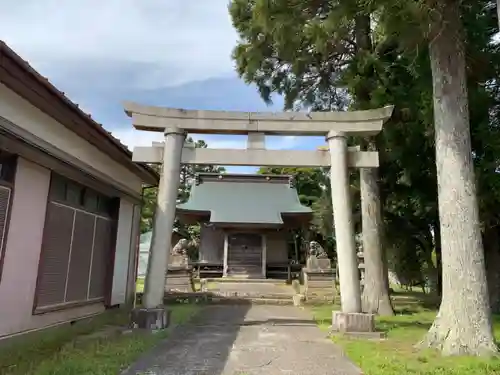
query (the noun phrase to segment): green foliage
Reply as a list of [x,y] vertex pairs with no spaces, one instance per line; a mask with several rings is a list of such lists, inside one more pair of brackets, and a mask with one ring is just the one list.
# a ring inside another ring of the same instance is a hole
[[298,168],[294,167],[278,168],[263,167],[258,170],[258,174],[266,174],[289,175],[294,177],[294,181],[301,203],[306,206],[311,207],[316,200],[321,196],[323,192],[329,185],[329,178],[325,169],[319,168]]
[[266,0],[233,0],[229,7],[233,23],[241,39],[233,54],[239,75],[249,82],[256,83],[261,95],[266,102],[270,102],[272,92],[284,95],[286,109],[312,106],[315,109],[345,108],[346,103],[346,92],[331,83],[338,81],[346,62],[346,58],[354,54],[353,36],[351,28],[352,22],[341,11],[342,7],[325,1],[276,0],[271,2]]
[[319,197],[312,203],[311,207],[313,211],[314,215],[312,224],[314,224],[312,228],[322,235],[326,240],[332,239],[333,231],[333,225],[332,202],[330,192],[330,188],[324,190]]
[[141,220],[140,227],[141,233],[149,232],[152,228],[156,202],[157,192],[157,186],[143,186],[142,203]]
[[[407,270],[416,283],[429,275],[422,274],[431,270],[432,252],[436,246],[432,232],[439,234],[439,223],[435,163],[432,77],[429,61],[428,43],[436,33],[434,22],[439,16],[441,1],[363,0],[347,1],[232,0],[229,8],[233,23],[241,38],[233,54],[240,77],[257,85],[264,100],[269,102],[274,94],[284,95],[286,109],[308,108],[318,110],[379,107],[388,104],[395,104],[394,116],[374,142],[380,154],[380,186],[384,220],[386,224],[386,244],[394,269]],[[461,1],[462,20],[465,28],[472,140],[482,222],[486,226],[497,226],[500,198],[498,169],[500,152],[499,119],[500,98],[498,81],[500,52],[498,45],[490,42],[498,29],[495,1]],[[300,193],[302,201],[309,201],[315,212],[314,229],[325,236],[331,224],[327,196],[315,195],[315,200],[307,199],[307,193]],[[371,48],[359,48],[357,34],[363,17],[371,13],[373,22]],[[359,195],[354,194],[354,204],[359,206]],[[349,140],[356,144],[363,140]]]
[[329,254],[332,259],[335,258],[335,242],[333,232],[333,219],[331,197],[329,171],[325,168],[301,168],[297,167],[277,168],[264,167],[259,169],[258,174],[268,174],[289,175],[294,177],[295,185],[300,200],[302,204],[311,208],[313,212],[313,220],[309,228],[303,228],[295,230],[292,234],[297,242],[299,248],[303,248],[309,241],[314,240],[319,242]]

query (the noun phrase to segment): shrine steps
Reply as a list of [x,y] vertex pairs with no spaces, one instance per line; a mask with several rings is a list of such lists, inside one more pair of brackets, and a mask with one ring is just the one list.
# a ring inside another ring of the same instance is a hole
[[[241,304],[272,305],[293,305],[293,296],[288,294],[270,294],[264,295],[256,293],[238,294],[221,293],[217,292],[192,292],[188,293],[176,292],[165,293],[164,302],[167,306],[173,303],[228,304],[240,305]],[[333,302],[331,297],[319,296],[315,296],[303,302],[304,305],[312,305],[329,303]],[[142,298],[142,293],[138,293],[137,298],[137,304],[140,305]]]
[[257,279],[262,278],[262,267],[253,265],[243,264],[236,265],[232,265],[228,271],[228,277],[233,278],[238,278],[246,280],[251,279]]
[[167,305],[173,303],[198,303],[221,304],[232,304],[236,305],[243,304],[252,304],[285,305],[293,305],[293,300],[291,296],[287,294],[276,295],[262,295],[257,293],[253,294],[248,293],[244,294],[217,292],[199,292],[187,293],[170,292],[165,293],[164,302]]
[[206,282],[217,283],[242,283],[259,284],[288,285],[286,280],[281,279],[259,278],[249,278],[231,277],[227,277],[217,278],[205,278]]

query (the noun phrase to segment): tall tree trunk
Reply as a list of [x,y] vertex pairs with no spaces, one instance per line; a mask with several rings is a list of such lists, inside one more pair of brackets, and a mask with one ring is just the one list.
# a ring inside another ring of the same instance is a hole
[[484,232],[484,241],[485,259],[489,293],[491,309],[493,313],[500,313],[500,256],[499,235],[497,227],[488,226]]
[[460,18],[459,2],[455,0],[439,0],[435,15],[441,16],[432,24],[433,38],[430,44],[430,54],[433,82],[435,131],[439,210],[442,243],[443,289],[442,301],[437,317],[421,345],[440,349],[446,355],[482,355],[491,354],[497,351],[493,335],[483,249],[480,228],[471,147],[463,33],[463,28]]
[[380,315],[394,315],[385,276],[386,269],[383,263],[384,257],[382,253],[382,240],[380,228],[381,217],[379,195],[377,169],[371,168],[363,168],[360,170],[361,176],[361,196],[362,218],[363,250],[365,269],[364,287],[362,297],[362,303],[363,311],[369,313],[376,313]]
[[[382,315],[394,315],[394,313],[389,295],[388,280],[388,275],[384,275],[387,269],[383,263],[386,258],[382,252],[382,241],[383,225],[381,217],[380,197],[378,185],[378,170],[374,168],[361,168],[360,173],[362,224],[362,236],[365,270],[364,285],[362,297],[362,306],[364,312]],[[370,14],[356,16],[356,27],[355,34],[358,53],[363,54],[372,52]],[[370,107],[371,87],[370,82],[373,78],[373,69],[369,71],[362,72],[365,80],[364,84],[358,86],[355,94],[357,107]],[[375,149],[373,141],[367,139],[366,142],[371,149]]]

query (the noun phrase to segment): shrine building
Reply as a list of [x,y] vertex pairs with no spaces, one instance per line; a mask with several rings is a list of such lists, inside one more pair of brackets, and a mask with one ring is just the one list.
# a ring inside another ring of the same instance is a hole
[[185,203],[177,205],[177,218],[186,224],[201,223],[199,262],[221,267],[224,277],[266,278],[273,267],[288,266],[291,261],[289,254],[289,234],[291,229],[296,229],[308,224],[312,218],[312,209],[301,204],[291,176],[276,175],[210,174],[198,174],[192,187],[189,200]]

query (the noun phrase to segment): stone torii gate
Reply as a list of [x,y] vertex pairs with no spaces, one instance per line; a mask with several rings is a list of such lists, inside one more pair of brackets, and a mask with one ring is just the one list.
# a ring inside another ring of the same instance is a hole
[[[163,304],[164,286],[168,255],[175,215],[181,164],[246,166],[313,167],[330,167],[331,190],[337,247],[338,268],[342,311],[345,315],[361,313],[361,294],[350,198],[348,167],[363,168],[375,168],[379,166],[378,151],[361,151],[359,147],[348,148],[346,140],[347,135],[372,136],[381,131],[384,123],[392,116],[393,106],[373,110],[344,112],[283,112],[279,113],[188,110],[146,106],[127,101],[124,105],[126,114],[132,118],[133,125],[137,130],[164,132],[165,142],[154,142],[151,147],[135,147],[133,153],[133,161],[144,163],[162,163],[162,172],[159,186],[150,255],[150,265],[147,271],[143,303],[146,310],[158,312]],[[299,151],[295,150],[266,150],[265,145],[265,135],[325,136],[330,150]],[[200,134],[227,134],[248,136],[247,149],[224,149],[196,148],[184,143],[187,133]]]

